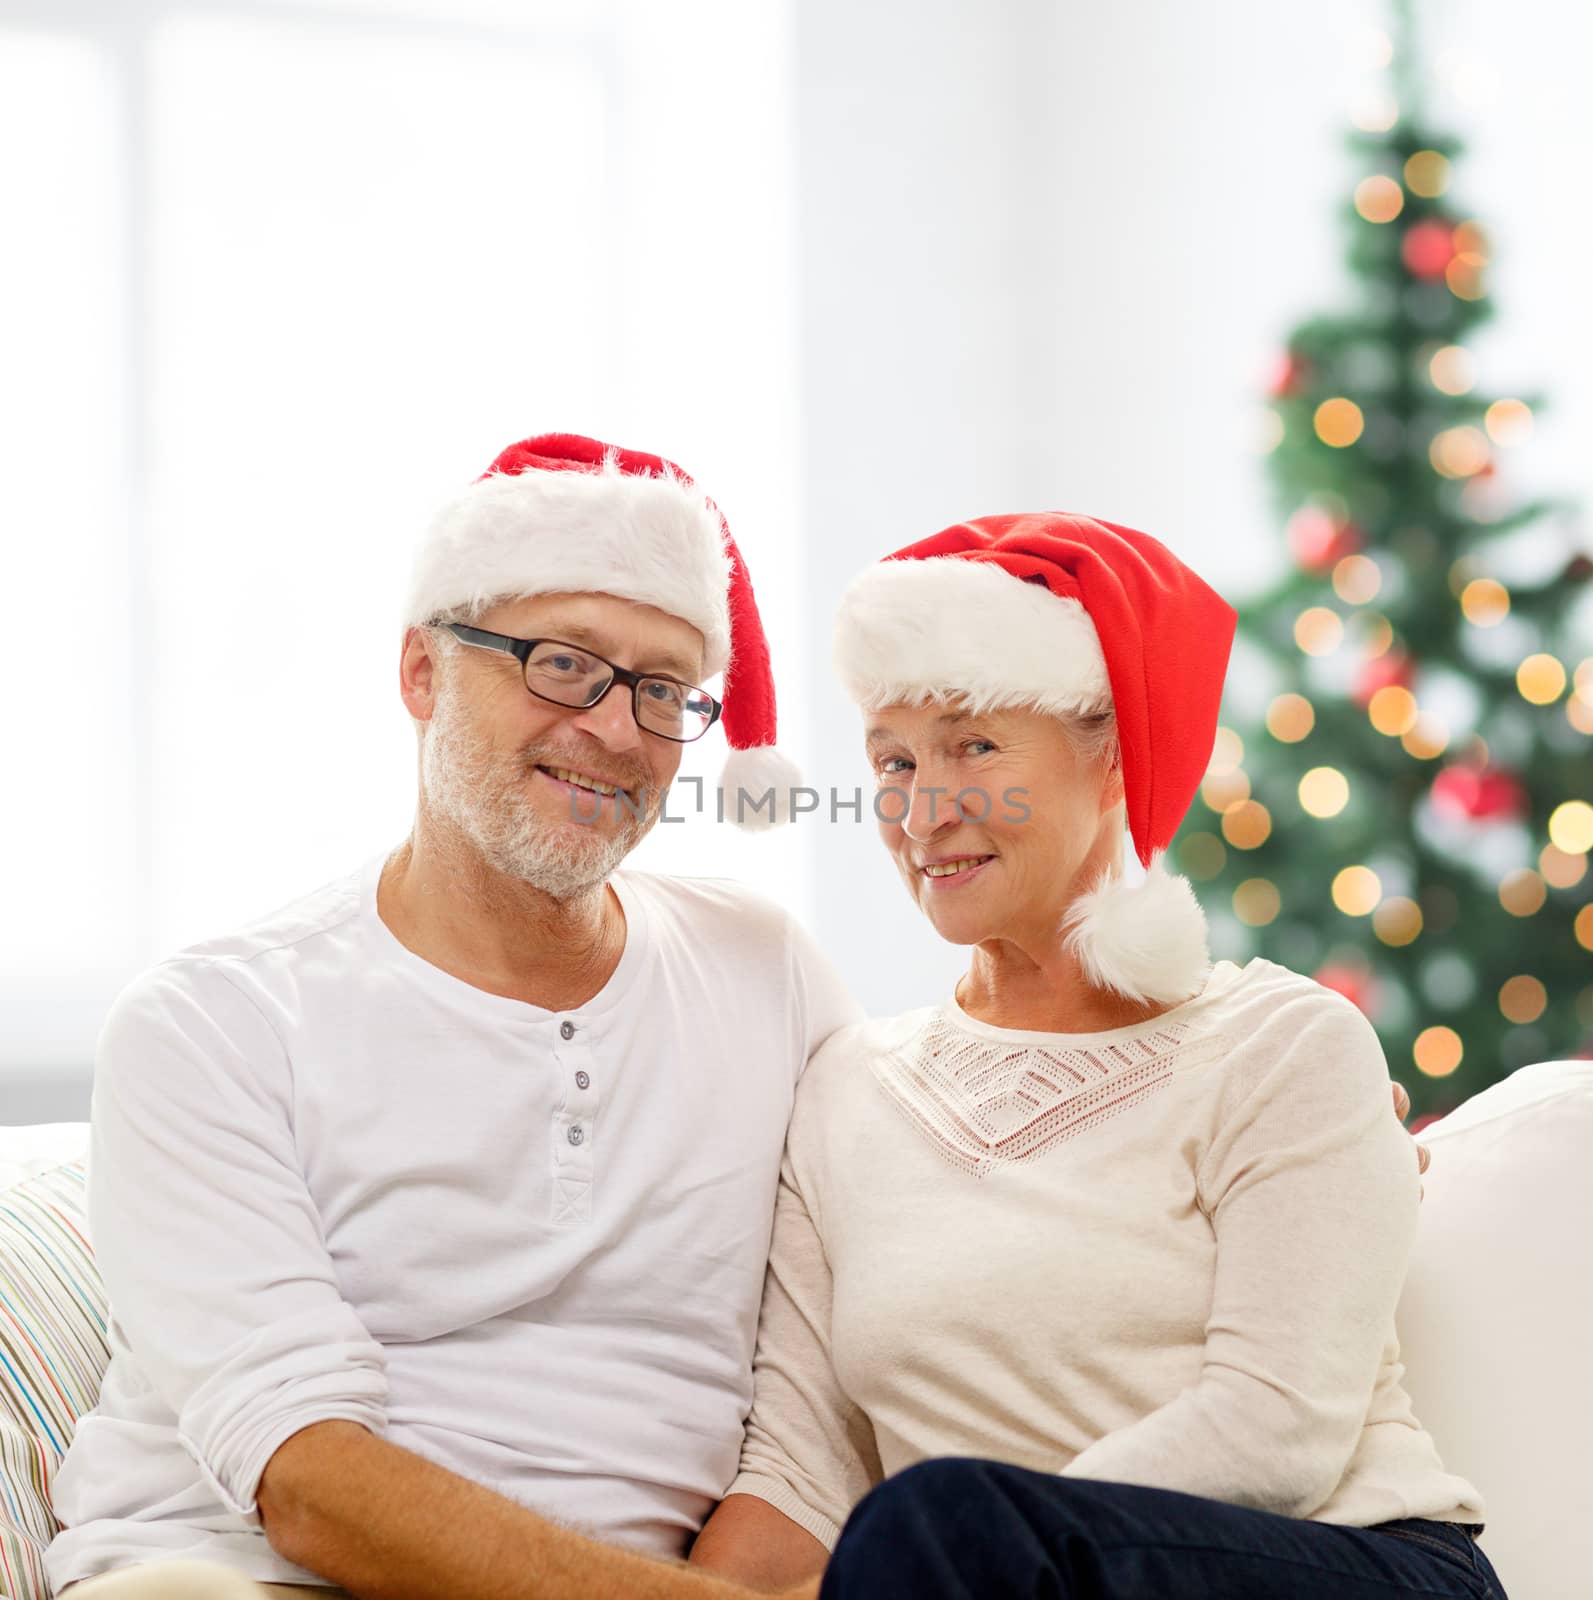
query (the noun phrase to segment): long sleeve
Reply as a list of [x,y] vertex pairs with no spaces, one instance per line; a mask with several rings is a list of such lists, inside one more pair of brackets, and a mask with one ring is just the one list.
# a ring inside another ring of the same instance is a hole
[[1416,1227],[1420,1183],[1408,1139],[1390,1114],[1387,1066],[1372,1027],[1350,1005],[1325,1004],[1226,1114],[1196,1174],[1200,1201],[1215,1231],[1216,1272],[1199,1379],[1169,1403],[1086,1447],[1063,1474],[1179,1490],[1294,1516],[1308,1516],[1332,1495],[1355,1451],[1383,1357],[1393,1337],[1393,1317]]
[[91,1235],[117,1327],[136,1364],[175,1415],[179,1440],[232,1511],[252,1514],[258,1480],[272,1453],[285,1439],[311,1423],[336,1418],[384,1428],[386,1391],[382,1352],[340,1294],[317,1214],[295,1154],[286,1052],[265,1017],[216,962],[170,962],[141,978],[118,999],[101,1036],[96,1063],[89,1196]]
[[754,1365],[754,1401],[747,1423],[739,1474],[726,1493],[756,1495],[770,1503],[831,1548],[850,1509],[882,1476],[868,1420],[842,1393],[831,1362],[830,1333],[833,1292],[831,1273],[817,1229],[796,1181],[789,1152],[783,1164]]
[[804,1066],[840,1027],[863,1021],[863,1010],[833,963],[804,926],[788,913],[782,913],[787,932],[788,981],[794,1027],[791,1040],[792,1060]]

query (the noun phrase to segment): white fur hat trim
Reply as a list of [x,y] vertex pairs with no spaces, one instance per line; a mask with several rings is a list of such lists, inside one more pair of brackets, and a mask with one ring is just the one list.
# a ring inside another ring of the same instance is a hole
[[1094,624],[1080,601],[1052,594],[1043,584],[1022,581],[992,562],[949,556],[878,561],[850,584],[842,599],[835,626],[834,663],[851,698],[866,708],[961,697],[977,712],[1021,704],[1052,714],[1101,710],[1112,703],[1105,660]]
[[719,808],[725,820],[748,832],[761,832],[794,820],[794,795],[801,783],[801,771],[788,757],[770,745],[730,751],[723,766],[719,782]]
[[1108,875],[1069,907],[1063,922],[1066,946],[1078,956],[1090,983],[1133,999],[1175,1004],[1201,992],[1211,971],[1206,920],[1187,878],[1167,872],[1164,852],[1155,852],[1142,882],[1129,883],[1121,876]]
[[421,542],[403,619],[410,626],[456,610],[478,610],[498,600],[557,592],[600,593],[650,605],[692,624],[705,640],[705,676],[724,670],[730,656],[728,586],[731,567],[719,514],[699,491],[673,474],[650,476],[622,472],[611,456],[598,471],[540,470],[491,475],[472,484],[439,512]]

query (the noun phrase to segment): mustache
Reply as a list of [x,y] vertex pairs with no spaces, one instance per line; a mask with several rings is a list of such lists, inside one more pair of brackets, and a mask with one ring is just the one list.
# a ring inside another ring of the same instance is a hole
[[651,787],[651,774],[642,763],[615,759],[612,753],[601,749],[571,750],[545,743],[535,743],[522,747],[520,755],[527,767],[556,766],[582,773],[634,795]]

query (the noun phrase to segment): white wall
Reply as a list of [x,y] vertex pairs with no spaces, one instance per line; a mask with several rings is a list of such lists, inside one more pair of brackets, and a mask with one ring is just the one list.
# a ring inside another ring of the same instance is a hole
[[[31,669],[8,703],[0,827],[9,855],[0,897],[0,1121],[23,1114],[23,1074],[82,1073],[108,1002],[133,973],[175,948],[251,919],[399,842],[413,810],[414,737],[396,694],[399,601],[415,535],[430,513],[513,439],[548,429],[588,433],[674,457],[719,500],[749,561],[782,657],[800,632],[789,15],[784,4],[711,0],[571,6],[496,0],[0,0],[0,208],[12,246],[0,254],[0,576],[12,660]],[[751,845],[702,820],[660,830],[643,851],[655,867],[737,873],[803,907],[802,837]],[[792,671],[782,699],[800,745],[807,673]],[[712,778],[723,752],[717,736],[689,753],[684,769]]]

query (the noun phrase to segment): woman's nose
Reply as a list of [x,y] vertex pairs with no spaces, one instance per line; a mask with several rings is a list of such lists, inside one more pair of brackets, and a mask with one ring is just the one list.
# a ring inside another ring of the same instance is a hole
[[924,842],[961,819],[954,793],[949,787],[918,781],[913,786],[911,801],[902,825],[905,833],[915,841]]

